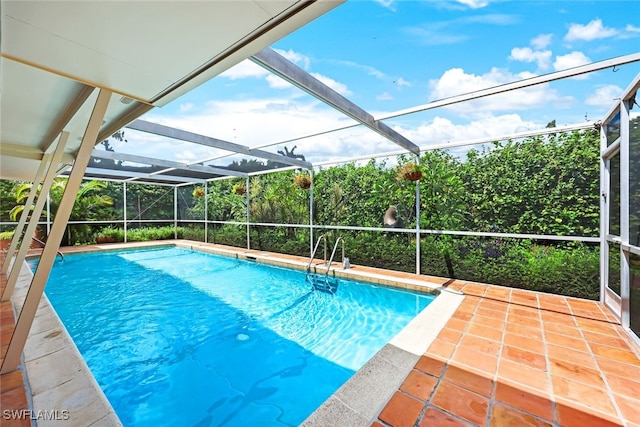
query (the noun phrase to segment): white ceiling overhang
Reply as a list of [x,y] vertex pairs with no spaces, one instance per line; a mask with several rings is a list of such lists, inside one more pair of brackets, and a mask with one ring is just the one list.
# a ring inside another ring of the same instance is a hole
[[162,106],[233,66],[340,4],[342,0],[318,1],[283,0],[239,1],[112,1],[2,1],[2,35],[0,74],[2,91],[0,101],[0,179],[32,180],[40,160],[62,130],[70,133],[65,162],[70,162],[82,136],[97,88],[113,92],[97,141],[104,139],[153,108]]

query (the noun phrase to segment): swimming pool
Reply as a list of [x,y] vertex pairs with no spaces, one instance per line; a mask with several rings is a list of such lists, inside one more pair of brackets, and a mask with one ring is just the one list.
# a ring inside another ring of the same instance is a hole
[[311,290],[302,272],[173,247],[70,255],[54,267],[45,292],[125,426],[170,425],[298,425],[433,299],[433,295],[413,293],[341,279],[336,295]]

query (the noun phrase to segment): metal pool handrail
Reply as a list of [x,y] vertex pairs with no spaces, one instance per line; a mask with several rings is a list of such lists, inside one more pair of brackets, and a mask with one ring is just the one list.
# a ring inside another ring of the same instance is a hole
[[[32,240],[35,241],[40,244],[44,247],[46,243],[42,241],[35,237],[32,237]],[[58,250],[57,253],[62,259],[64,262],[64,257],[62,253]]]
[[319,236],[317,240],[313,251],[309,262],[307,266],[307,271],[309,271],[312,263],[315,257],[320,241],[324,240],[324,262],[326,265],[327,261],[327,243],[326,234],[325,236],[324,234]]

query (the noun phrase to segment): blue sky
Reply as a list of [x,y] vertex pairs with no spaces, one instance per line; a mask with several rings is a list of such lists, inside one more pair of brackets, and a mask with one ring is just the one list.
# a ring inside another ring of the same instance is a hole
[[[358,0],[345,3],[277,42],[271,47],[376,117],[451,96],[640,51],[640,5],[635,1],[534,1],[478,0],[426,1]],[[266,146],[272,151],[294,146],[312,162],[392,151],[399,148],[376,134],[359,127],[284,144],[271,144],[351,124],[351,120],[249,61],[245,61],[172,103],[148,113],[144,119],[253,147]],[[465,140],[542,128],[551,120],[566,124],[600,120],[640,70],[640,62],[583,76],[537,86],[529,89],[405,116],[384,122],[420,146]],[[184,144],[126,130],[128,143],[116,146],[117,151],[153,156],[148,147],[163,151],[164,156],[188,163],[217,156],[219,152],[209,148]],[[222,165],[227,159],[212,162]]]

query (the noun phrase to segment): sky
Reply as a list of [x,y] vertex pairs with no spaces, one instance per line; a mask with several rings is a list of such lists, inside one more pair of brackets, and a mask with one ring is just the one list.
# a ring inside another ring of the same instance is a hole
[[[378,119],[402,110],[460,94],[612,58],[640,52],[640,3],[635,0],[565,1],[450,0],[440,1],[352,0],[341,5],[280,40],[270,47]],[[173,102],[146,114],[142,119],[232,142],[273,152],[293,149],[312,163],[397,151],[400,147],[362,126],[326,133],[352,124],[352,120],[250,61],[246,60]],[[385,120],[386,124],[420,147],[482,138],[544,128],[553,119],[558,125],[600,121],[640,71],[640,61],[578,77],[539,85],[526,89]],[[193,163],[227,154],[214,149],[126,130],[127,143],[112,142],[116,151],[159,157],[154,152],[162,151],[165,158],[187,163]],[[217,159],[205,164],[226,164],[240,156]],[[314,137],[291,140],[320,133]]]

